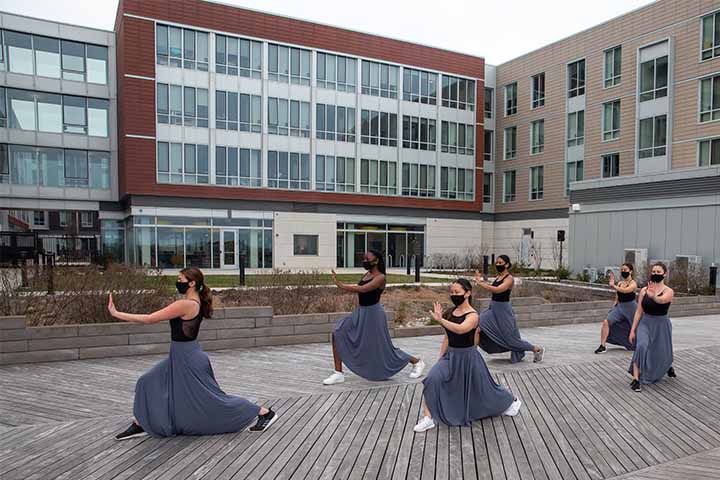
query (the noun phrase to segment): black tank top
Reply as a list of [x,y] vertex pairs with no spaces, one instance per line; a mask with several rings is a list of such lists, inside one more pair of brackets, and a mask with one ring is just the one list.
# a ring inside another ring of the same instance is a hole
[[[470,331],[463,334],[457,334],[445,328],[448,338],[448,343],[450,347],[461,348],[471,347],[475,345],[474,338],[476,329],[471,329]],[[447,321],[458,324],[462,324],[469,313],[475,313],[473,312],[469,312],[460,316],[455,316],[452,312]]]
[[[512,289],[510,288],[500,293],[493,293],[491,297],[492,301],[503,302],[509,302]],[[502,284],[506,277],[502,279],[495,279],[492,284],[492,286],[496,287]]]
[[636,300],[636,295],[634,291],[632,292],[625,293],[618,291],[617,290],[617,294],[618,302],[621,303],[631,302]]
[[[656,316],[662,316],[667,315],[671,302],[666,303],[664,304],[658,303],[651,298],[646,294],[642,301],[642,307],[645,314]],[[664,291],[659,295],[657,296],[661,296]]]
[[170,320],[171,336],[172,341],[183,342],[187,342],[196,340],[199,332],[199,328],[203,318],[202,317],[200,312],[198,312],[197,316],[189,320],[184,320],[179,317]]
[[[377,288],[377,289],[362,293],[363,292],[358,293],[359,304],[362,306],[371,306],[379,303],[382,294],[384,290],[383,288]],[[360,286],[364,285],[370,282],[372,278],[366,280],[362,280],[357,284]]]

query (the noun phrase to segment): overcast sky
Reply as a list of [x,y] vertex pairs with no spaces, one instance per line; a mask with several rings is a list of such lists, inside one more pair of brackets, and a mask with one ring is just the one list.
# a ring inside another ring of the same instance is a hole
[[[485,57],[487,62],[496,65],[634,9],[653,2],[646,0],[447,0],[438,2],[399,0],[344,0],[224,0],[227,3],[396,38],[449,49]],[[118,0],[0,0],[0,10],[75,24],[112,30]],[[424,4],[435,5],[428,9]]]

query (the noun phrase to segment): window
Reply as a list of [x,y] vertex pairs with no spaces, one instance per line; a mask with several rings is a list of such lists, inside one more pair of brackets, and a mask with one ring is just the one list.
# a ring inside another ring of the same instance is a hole
[[9,128],[28,130],[36,130],[37,126],[35,111],[35,97],[33,92],[23,90],[7,89],[7,98],[9,110]]
[[516,199],[516,171],[514,170],[504,172],[503,181],[503,202],[505,203],[514,202]]
[[698,164],[700,167],[711,166],[716,166],[720,165],[720,137],[715,139],[705,140],[699,142],[699,157]]
[[157,118],[158,123],[165,124],[169,123],[175,125],[183,125],[183,87],[177,85],[157,84]]
[[89,168],[89,187],[95,189],[104,189],[106,190],[110,188],[110,152],[93,151],[88,152]]
[[702,60],[706,60],[720,55],[720,12],[708,15],[702,18],[702,33],[701,56]]
[[242,132],[246,132],[261,133],[262,129],[262,113],[261,108],[262,100],[261,96],[245,94],[240,94],[239,97],[240,101],[239,118],[239,130]]
[[176,125],[182,125],[182,92],[182,87],[175,85],[169,85],[168,89],[169,91],[169,115],[170,123]]
[[157,183],[192,184],[209,184],[209,169],[208,146],[204,145],[157,142]]
[[88,136],[108,137],[109,131],[109,101],[104,99],[87,98],[88,132]]
[[[33,42],[35,58],[36,75],[41,76],[55,78],[60,78],[61,74],[60,57],[60,40],[53,38],[45,37],[34,35]],[[98,83],[107,83],[105,82],[95,82]]]
[[604,51],[604,87],[607,88],[620,84],[621,80],[621,61],[622,51],[621,46],[618,46]]
[[483,173],[483,203],[493,203],[493,197],[494,199],[493,190],[493,173]]
[[614,140],[620,138],[620,100],[616,100],[614,101],[603,104],[603,121],[602,125],[603,133],[603,141]]
[[310,190],[310,162],[308,154],[293,153],[273,151],[268,151],[268,185],[270,188],[293,189]]
[[543,106],[545,103],[545,72],[532,76],[532,108],[534,109]]
[[567,163],[566,182],[566,196],[570,194],[570,187],[571,183],[578,181],[582,181],[584,177],[584,163],[583,159],[578,161],[572,162]]
[[666,115],[640,119],[639,148],[639,158],[647,158],[666,155],[667,117]]
[[485,88],[484,95],[484,118],[493,118],[494,104],[494,89],[490,88]]
[[[0,128],[7,128],[8,125],[7,120],[8,122],[5,88],[0,87]],[[1,44],[0,47],[1,49]]]
[[567,68],[568,76],[568,97],[571,98],[585,94],[585,59],[568,64]]
[[64,157],[64,185],[70,187],[88,187],[88,158],[87,151],[79,150],[66,150]]
[[472,125],[463,124],[452,122],[442,121],[441,126],[441,152],[464,154],[465,155],[474,155],[474,129]]
[[517,83],[513,83],[505,86],[505,116],[513,115],[517,113]]
[[484,161],[494,161],[494,131],[490,130],[484,130]]
[[434,151],[436,150],[436,120],[419,117],[403,116],[403,148],[407,148]]
[[86,44],[87,78],[88,83],[107,84],[108,70],[108,47]]
[[81,81],[85,81],[85,44],[81,43],[64,40],[62,42],[62,78],[68,80]]
[[511,127],[506,127],[504,130],[504,159],[507,160],[516,159],[517,139],[517,129],[516,125]]
[[239,112],[238,107],[238,94],[235,92],[227,92],[219,90],[216,90],[216,128],[219,129],[237,131],[238,129]]
[[216,152],[215,159],[216,171],[215,184],[220,185],[225,185],[251,187],[260,187],[262,182],[261,150],[220,146],[216,146]]
[[355,142],[355,108],[321,104],[319,102],[316,106],[316,137],[319,139],[334,140],[346,142]]
[[110,156],[109,152],[101,152],[78,150],[65,150],[53,148],[38,148],[1,144],[0,149],[0,183],[9,183],[21,185],[37,185],[55,187],[60,187],[109,189],[109,172]]
[[406,68],[403,68],[403,100],[413,102],[432,105],[436,105],[437,101],[437,81],[438,75],[434,73]]
[[357,66],[357,59],[318,52],[317,57],[316,74],[317,86],[321,88],[334,89],[340,91],[355,92],[356,88]]
[[668,76],[668,55],[644,62],[640,66],[640,102],[661,98],[667,96]]
[[59,211],[58,213],[59,221],[59,225],[61,228],[65,228],[69,226],[71,223],[71,218],[70,220],[71,214],[70,216],[71,212],[65,211]]
[[361,110],[361,143],[397,147],[397,114],[393,113],[365,110]]
[[442,75],[442,106],[456,109],[474,111],[475,107],[475,81],[446,75]]
[[10,171],[8,155],[8,146],[5,144],[0,144],[0,184],[5,184],[10,183]]
[[39,211],[35,210],[37,211],[33,211],[33,226],[36,227],[46,227],[47,225],[47,212],[43,211]]
[[310,85],[310,51],[302,49],[292,48],[273,44],[268,45],[268,63],[269,79],[280,82],[287,82],[304,85]]
[[318,256],[318,235],[301,235],[293,234],[293,255],[302,256]]
[[303,137],[309,138],[310,134],[310,104],[307,102],[303,102],[292,100],[290,102],[290,136]]
[[304,102],[268,97],[268,133],[273,134],[309,137],[310,133],[310,103]]
[[361,83],[362,87],[361,92],[368,95],[377,96],[388,98],[397,98],[398,90],[398,66],[366,61],[362,61]]
[[261,78],[262,50],[262,44],[260,42],[221,35],[216,35],[216,72],[218,73],[251,78]]
[[568,114],[568,121],[567,144],[568,147],[583,145],[584,143],[584,110],[579,111]]
[[156,28],[156,64],[161,65],[167,65],[173,67],[189,69],[196,69],[202,71],[208,71],[208,33],[158,24]]
[[429,165],[421,165],[403,162],[402,167],[402,196],[429,197],[434,197],[436,180],[435,175],[435,166]]
[[63,112],[64,124],[63,131],[66,133],[70,133],[87,134],[87,102],[86,98],[63,95]]
[[474,169],[467,169],[451,167],[441,167],[440,184],[440,197],[444,198],[462,200],[474,200]]
[[63,127],[62,96],[57,94],[41,93],[34,93],[35,100],[37,104],[37,130],[43,132],[62,133]]
[[81,211],[80,214],[80,224],[81,228],[93,228],[94,224],[94,217],[93,212],[85,211]]
[[355,162],[354,158],[346,157],[339,157],[320,155],[316,155],[316,170],[315,189],[319,191],[355,192]]
[[531,122],[531,149],[530,154],[538,154],[544,152],[544,119],[542,119]]
[[543,200],[544,191],[544,166],[538,166],[534,167],[530,167],[530,200]]
[[602,177],[605,178],[615,177],[619,176],[619,153],[615,153],[611,154],[607,154],[602,156]]
[[720,119],[720,76],[710,77],[700,80],[700,121],[705,122]]
[[32,35],[8,31],[3,31],[5,45],[7,46],[8,66],[8,70],[11,72],[31,75],[34,73],[33,64]]
[[361,159],[361,170],[360,187],[362,192],[386,195],[395,195],[397,192],[397,166],[395,162],[382,161],[366,159]]
[[194,126],[208,128],[208,90],[194,87],[184,87],[183,104],[184,126]]

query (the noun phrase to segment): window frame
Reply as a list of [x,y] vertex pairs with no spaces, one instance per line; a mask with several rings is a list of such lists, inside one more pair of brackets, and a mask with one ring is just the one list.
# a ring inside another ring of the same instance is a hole
[[[579,160],[571,161],[565,163],[565,197],[569,197],[570,193],[570,184],[576,182],[584,180],[584,159]],[[574,165],[574,175],[575,179],[571,181],[570,178],[570,167]],[[582,174],[582,178],[578,179],[578,166],[582,167],[581,168]]]
[[[544,153],[544,118],[535,120],[530,123],[530,155],[539,155]],[[538,132],[541,142],[536,142],[537,139],[535,137],[536,133],[535,128],[537,124],[538,128]]]
[[[668,128],[669,126],[667,121],[668,113],[640,119],[638,119],[638,132],[636,145],[637,145],[636,155],[638,160],[646,158],[654,158],[667,155],[668,141]],[[642,139],[641,129],[642,129],[643,122],[643,121],[652,120],[652,146],[643,148],[641,143]],[[665,140],[664,144],[656,144],[657,134],[660,130],[657,129],[659,121],[664,118],[665,124]],[[651,149],[651,155],[644,155],[642,154]],[[661,150],[661,154],[657,152]]]
[[[536,165],[528,167],[528,176],[529,186],[528,201],[540,201],[544,199],[544,165]],[[537,186],[534,184],[537,179]]]
[[[610,100],[602,104],[601,119],[601,142],[609,142],[619,140],[621,135],[621,124],[622,104],[621,99]],[[607,129],[605,112],[608,105],[612,109],[610,118],[612,123],[611,127],[617,127],[615,128]],[[617,125],[614,125],[615,117],[615,112],[617,109]]]
[[[603,52],[603,89],[612,88],[621,84],[622,82],[622,44],[605,49]],[[613,69],[611,76],[608,76],[607,66],[608,68],[608,54],[612,54],[612,62],[611,64]],[[615,72],[616,62],[616,58],[618,55],[618,51],[620,57],[619,64],[620,72]]]
[[[720,11],[716,10],[707,14],[703,15],[699,18],[700,24],[700,33],[699,58],[700,63],[711,60],[716,57],[720,56],[720,38],[716,38],[715,32],[718,31],[717,23],[720,22]],[[711,33],[713,40],[709,48],[704,48],[705,19],[712,17],[712,29]],[[710,55],[706,57],[705,54],[706,51],[710,51]]]
[[[584,145],[585,131],[585,110],[577,110],[579,111],[569,112],[567,115],[566,145],[567,148],[571,147]],[[574,130],[577,136],[571,137],[572,127],[571,116],[574,116],[575,121],[574,124]],[[581,115],[582,113],[582,130],[579,128]]]
[[[709,137],[697,141],[697,168],[716,168],[720,167],[720,137]],[[708,163],[704,166],[702,162],[703,158],[703,150],[702,146],[706,143],[708,144]],[[713,152],[718,151],[717,158],[717,163],[713,163]]]
[[[511,203],[516,202],[517,198],[517,172],[516,168],[515,169],[503,171],[503,190],[502,203]],[[509,174],[511,178],[512,192],[508,191],[509,184],[508,179]]]
[[[509,117],[518,114],[518,102],[517,91],[518,85],[517,81],[504,85],[504,117]],[[514,100],[508,98],[508,89],[512,89],[514,93]]]
[[[587,63],[585,58],[580,58],[567,63],[566,66],[566,98],[568,99],[583,95],[586,93],[587,73]],[[572,69],[575,65],[577,69],[577,86],[573,87],[572,84]],[[582,71],[582,80],[580,77],[580,73]],[[582,70],[579,68],[582,64]]]
[[[503,160],[513,160],[517,158],[517,125],[510,126],[506,126],[504,129],[503,154]],[[509,131],[514,131],[514,139],[513,143],[514,145],[514,149],[508,151],[508,135]],[[508,152],[512,152],[512,156],[508,156]]]
[[[545,104],[545,95],[546,77],[545,72],[541,72],[536,74],[531,77],[531,110],[534,110],[544,106]],[[541,88],[535,83],[539,84],[542,83]]]
[[[620,152],[614,152],[601,155],[600,174],[601,178],[614,178],[620,176]],[[610,159],[612,163],[610,165],[610,171],[611,175],[605,175],[606,169],[605,170],[606,160]],[[617,175],[612,175],[613,171],[617,171]],[[616,163],[616,169],[612,167],[614,167],[613,163]]]
[[[670,62],[670,55],[668,54],[662,55],[638,64],[638,103],[655,100],[668,97],[670,85],[670,71],[671,67]],[[651,90],[643,90],[643,66],[649,63],[652,62],[652,74],[653,84]],[[666,58],[666,72],[665,85],[658,88],[658,60],[661,60]],[[638,52],[642,52],[641,48]],[[658,42],[662,43],[666,42]]]

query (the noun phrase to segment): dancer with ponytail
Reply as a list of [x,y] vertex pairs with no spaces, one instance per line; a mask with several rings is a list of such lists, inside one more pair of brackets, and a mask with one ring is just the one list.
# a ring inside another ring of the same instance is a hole
[[435,421],[439,421],[449,426],[467,426],[483,418],[501,415],[516,416],[522,403],[509,391],[495,382],[482,356],[475,346],[475,332],[480,318],[472,306],[472,287],[469,281],[461,277],[450,286],[450,299],[455,306],[443,313],[440,303],[435,303],[431,312],[432,318],[444,327],[445,333],[440,351],[440,359],[431,369],[424,380],[423,405],[425,415],[414,428],[414,432],[422,432],[435,427]]
[[475,281],[480,287],[492,293],[490,305],[481,315],[476,341],[483,350],[491,354],[511,351],[511,362],[516,363],[523,359],[526,351],[534,352],[533,362],[538,363],[543,360],[545,351],[543,347],[530,344],[521,338],[517,325],[517,321],[510,302],[510,295],[515,281],[509,271],[511,267],[510,258],[506,255],[501,255],[496,258],[495,267],[498,274],[492,284],[488,283],[476,272]]
[[332,273],[337,288],[358,294],[359,306],[349,315],[338,321],[332,336],[332,346],[335,372],[323,381],[326,386],[344,382],[345,378],[342,368],[343,363],[354,373],[368,380],[378,381],[388,379],[404,368],[409,363],[413,365],[410,378],[420,378],[425,366],[423,361],[393,346],[387,324],[387,317],[383,306],[379,303],[386,284],[384,259],[382,253],[372,250],[364,254],[363,265],[367,272],[356,286],[338,281],[334,269]]
[[672,378],[677,377],[673,367],[672,325],[668,315],[668,311],[674,296],[674,291],[664,283],[667,272],[665,264],[659,262],[652,265],[650,281],[647,286],[641,290],[638,304],[629,336],[629,342],[635,344],[635,350],[628,372],[634,377],[630,388],[636,392],[640,392],[643,384],[655,383],[666,375]]
[[256,417],[257,421],[250,431],[263,431],[278,418],[273,411],[236,396],[227,395],[217,383],[208,357],[197,341],[200,325],[203,319],[212,317],[212,291],[205,285],[203,273],[194,266],[183,270],[179,273],[176,288],[183,297],[165,308],[150,314],[133,314],[116,311],[111,294],[107,308],[113,317],[128,322],[147,324],[169,321],[172,341],[168,357],[143,374],[136,384],[134,404],[134,422],[123,432],[115,436],[118,441],[148,434],[154,437],[170,437],[178,435],[205,435],[235,432],[248,427]]
[[634,266],[630,263],[624,263],[621,268],[621,273],[622,279],[619,283],[615,283],[615,277],[613,273],[610,273],[609,280],[609,285],[616,290],[616,295],[615,302],[607,317],[603,322],[601,330],[601,339],[600,346],[595,350],[594,354],[601,354],[607,352],[606,343],[622,346],[628,350],[633,350],[633,346],[629,341],[629,334],[637,307],[636,293],[637,285],[633,277]]

